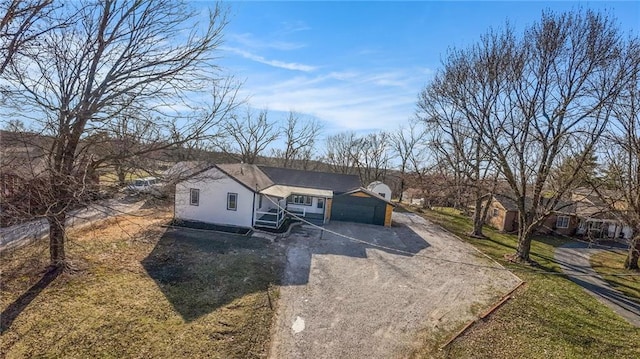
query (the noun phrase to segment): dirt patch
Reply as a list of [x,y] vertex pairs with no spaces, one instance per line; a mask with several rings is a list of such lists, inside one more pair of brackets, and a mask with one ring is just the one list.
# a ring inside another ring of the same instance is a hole
[[276,331],[270,353],[272,358],[295,357],[332,358],[340,357],[359,358],[391,358],[408,357],[419,347],[430,341],[434,343],[434,348],[467,322],[474,319],[517,284],[521,280],[467,244],[420,217],[410,214],[394,213],[394,222],[401,225],[391,228],[336,222],[324,227],[329,230],[324,232],[306,227],[296,229],[290,238],[284,284],[282,290]]

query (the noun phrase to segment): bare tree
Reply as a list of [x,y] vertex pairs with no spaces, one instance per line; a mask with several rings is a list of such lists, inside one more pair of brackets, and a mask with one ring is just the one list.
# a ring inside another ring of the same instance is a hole
[[221,126],[221,132],[213,141],[213,146],[221,150],[238,161],[249,164],[255,164],[260,155],[263,155],[268,146],[279,138],[275,122],[268,121],[268,111],[264,109],[258,112],[257,117],[251,108],[247,107],[244,117],[241,117],[236,114],[231,115]]
[[[632,78],[625,87],[623,92],[616,104],[611,126],[604,137],[603,144],[606,164],[608,169],[605,183],[600,183],[595,189],[601,200],[609,206],[609,210],[617,216],[624,223],[632,227],[633,235],[629,243],[629,249],[624,265],[626,269],[639,269],[638,262],[640,255],[640,64],[636,62],[636,69]],[[625,55],[640,60],[640,45],[637,41],[630,44],[628,53]]]
[[[98,168],[123,155],[94,152],[96,134],[111,130],[116,119],[128,109],[133,113],[155,113],[153,127],[142,140],[140,148],[125,156],[139,156],[175,145],[167,133],[178,132],[182,134],[180,141],[186,142],[209,134],[224,115],[233,109],[236,89],[229,81],[220,78],[214,61],[215,50],[219,47],[226,22],[225,15],[218,6],[210,12],[207,26],[201,32],[191,22],[195,15],[185,4],[167,0],[136,2],[108,0],[99,2],[85,1],[72,2],[54,10],[52,18],[67,18],[73,13],[72,23],[46,32],[37,38],[38,47],[27,46],[16,53],[16,59],[10,62],[2,77],[12,94],[8,99],[29,121],[34,129],[46,135],[46,187],[43,191],[47,206],[44,215],[48,219],[51,266],[66,267],[65,240],[66,221],[71,209],[82,203]],[[177,116],[173,106],[189,107],[189,96],[207,86],[212,89],[213,99],[205,112],[181,111]]]
[[61,6],[61,4],[55,5],[53,0],[12,0],[0,2],[0,13],[2,16],[0,19],[0,75],[2,74],[18,52],[22,51],[41,35],[55,28],[65,26],[65,21],[60,19],[54,19],[50,16],[56,8]]
[[[573,180],[592,153],[611,116],[612,106],[631,73],[631,60],[622,58],[624,41],[611,18],[591,11],[556,14],[544,11],[541,21],[528,28],[519,42],[509,36],[492,36],[488,45],[482,45],[476,52],[480,59],[484,56],[500,56],[500,67],[488,69],[504,74],[500,92],[496,101],[499,105],[487,116],[477,116],[463,94],[470,90],[491,90],[480,81],[472,80],[462,91],[458,104],[468,116],[470,124],[496,162],[504,179],[508,184],[518,208],[518,245],[514,260],[528,262],[533,233],[551,213],[558,209],[561,199],[575,185]],[[550,188],[550,174],[566,154],[576,159],[575,173],[569,180],[554,188]],[[473,73],[472,66],[482,66],[482,61],[472,60],[460,74]]]
[[357,137],[354,132],[343,132],[328,137],[325,144],[326,150],[324,160],[333,172],[347,174],[354,174],[356,171],[356,145]]
[[418,158],[422,158],[426,148],[424,144],[425,129],[418,127],[419,123],[415,121],[410,121],[407,128],[400,126],[397,130],[390,135],[390,141],[395,157],[399,159],[400,178],[399,201],[402,202],[403,198],[403,193],[405,189],[407,180],[407,172],[409,171],[412,158],[415,162],[419,162]]
[[[446,60],[443,72],[428,89],[434,90],[422,103],[427,108],[434,105],[432,99],[441,99],[444,105],[434,111],[427,111],[433,117],[452,119],[446,126],[450,142],[447,146],[462,152],[449,163],[462,161],[470,167],[471,180],[479,180],[478,168],[488,168],[487,158],[493,160],[501,179],[509,185],[510,196],[518,206],[518,245],[514,260],[528,262],[532,235],[549,215],[559,209],[561,200],[576,184],[575,180],[591,157],[593,151],[611,116],[612,106],[632,71],[632,60],[624,55],[624,41],[611,18],[591,11],[558,14],[544,11],[541,21],[527,28],[520,39],[507,24],[506,30],[489,32],[476,44],[464,50],[452,51]],[[574,159],[573,173],[566,176],[567,180],[552,186],[551,175],[567,156]],[[462,134],[468,145],[460,139],[453,141],[450,134]]]
[[359,175],[361,183],[365,185],[375,181],[385,181],[387,172],[389,167],[390,155],[390,137],[388,133],[383,131],[376,133],[371,133],[356,139],[353,144],[352,153],[356,169]]
[[470,236],[483,238],[482,231],[488,202],[495,186],[497,170],[493,165],[492,157],[482,140],[485,127],[472,125],[490,120],[499,110],[499,100],[505,84],[506,74],[503,70],[505,55],[512,51],[514,46],[512,34],[508,29],[503,35],[490,33],[482,37],[480,43],[465,50],[452,51],[444,64],[444,70],[435,76],[429,85],[421,92],[418,104],[418,115],[431,129],[431,146],[440,162],[452,169],[453,185],[456,191],[456,205],[466,208],[472,200],[474,207],[473,228]]
[[294,167],[296,163],[300,162],[301,167],[305,168],[311,159],[315,144],[321,131],[321,127],[319,123],[313,119],[304,121],[300,119],[300,115],[291,111],[287,118],[286,124],[280,129],[284,135],[285,150],[278,149],[273,151],[274,157],[280,161],[280,165],[285,168]]

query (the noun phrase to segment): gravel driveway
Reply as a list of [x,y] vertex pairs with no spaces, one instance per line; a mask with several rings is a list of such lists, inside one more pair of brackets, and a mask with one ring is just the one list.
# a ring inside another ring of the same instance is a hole
[[287,263],[270,354],[271,358],[390,358],[405,357],[420,345],[419,337],[444,330],[451,331],[474,318],[511,289],[520,283],[520,279],[483,255],[467,244],[417,215],[404,213],[393,213],[394,226],[390,228],[334,221],[324,228],[365,242],[358,242],[306,226],[296,229],[287,240]]

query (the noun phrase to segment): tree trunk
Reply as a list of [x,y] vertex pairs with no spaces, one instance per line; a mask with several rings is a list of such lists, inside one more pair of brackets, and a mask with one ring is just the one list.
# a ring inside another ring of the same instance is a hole
[[530,262],[530,251],[532,239],[533,230],[532,225],[532,216],[528,213],[520,213],[518,217],[519,218],[518,233],[518,243],[517,250],[515,255],[514,260],[518,262]]
[[473,228],[470,234],[471,237],[484,238],[483,229],[484,222],[483,213],[483,196],[477,196],[475,202],[474,214],[473,223]]
[[126,174],[124,168],[120,165],[116,165],[116,169],[118,180],[119,187],[120,186],[125,186],[126,184]]
[[640,233],[636,233],[636,234],[631,240],[627,257],[624,264],[624,269],[636,270],[640,269],[638,265],[638,262],[640,254]]
[[51,266],[56,267],[64,267],[66,259],[65,250],[65,243],[66,222],[65,224],[66,217],[66,213],[58,213],[47,217],[49,225],[49,239],[50,243],[49,245]]

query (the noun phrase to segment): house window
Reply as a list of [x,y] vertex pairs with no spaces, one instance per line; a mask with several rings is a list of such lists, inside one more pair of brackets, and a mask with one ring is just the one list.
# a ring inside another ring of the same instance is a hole
[[289,195],[287,202],[291,204],[295,204],[311,206],[312,204],[312,198],[311,196],[299,195],[291,195],[290,197]]
[[319,198],[317,202],[317,208],[322,209],[324,208],[324,198]]
[[493,208],[492,212],[492,216],[495,217],[499,215],[499,209],[497,208]]
[[556,228],[568,228],[570,219],[568,216],[558,216],[557,219],[556,224]]
[[199,206],[199,189],[190,188],[190,205],[197,206]]
[[237,198],[238,194],[236,193],[228,193],[227,196],[227,210],[233,210],[233,211],[237,210]]

